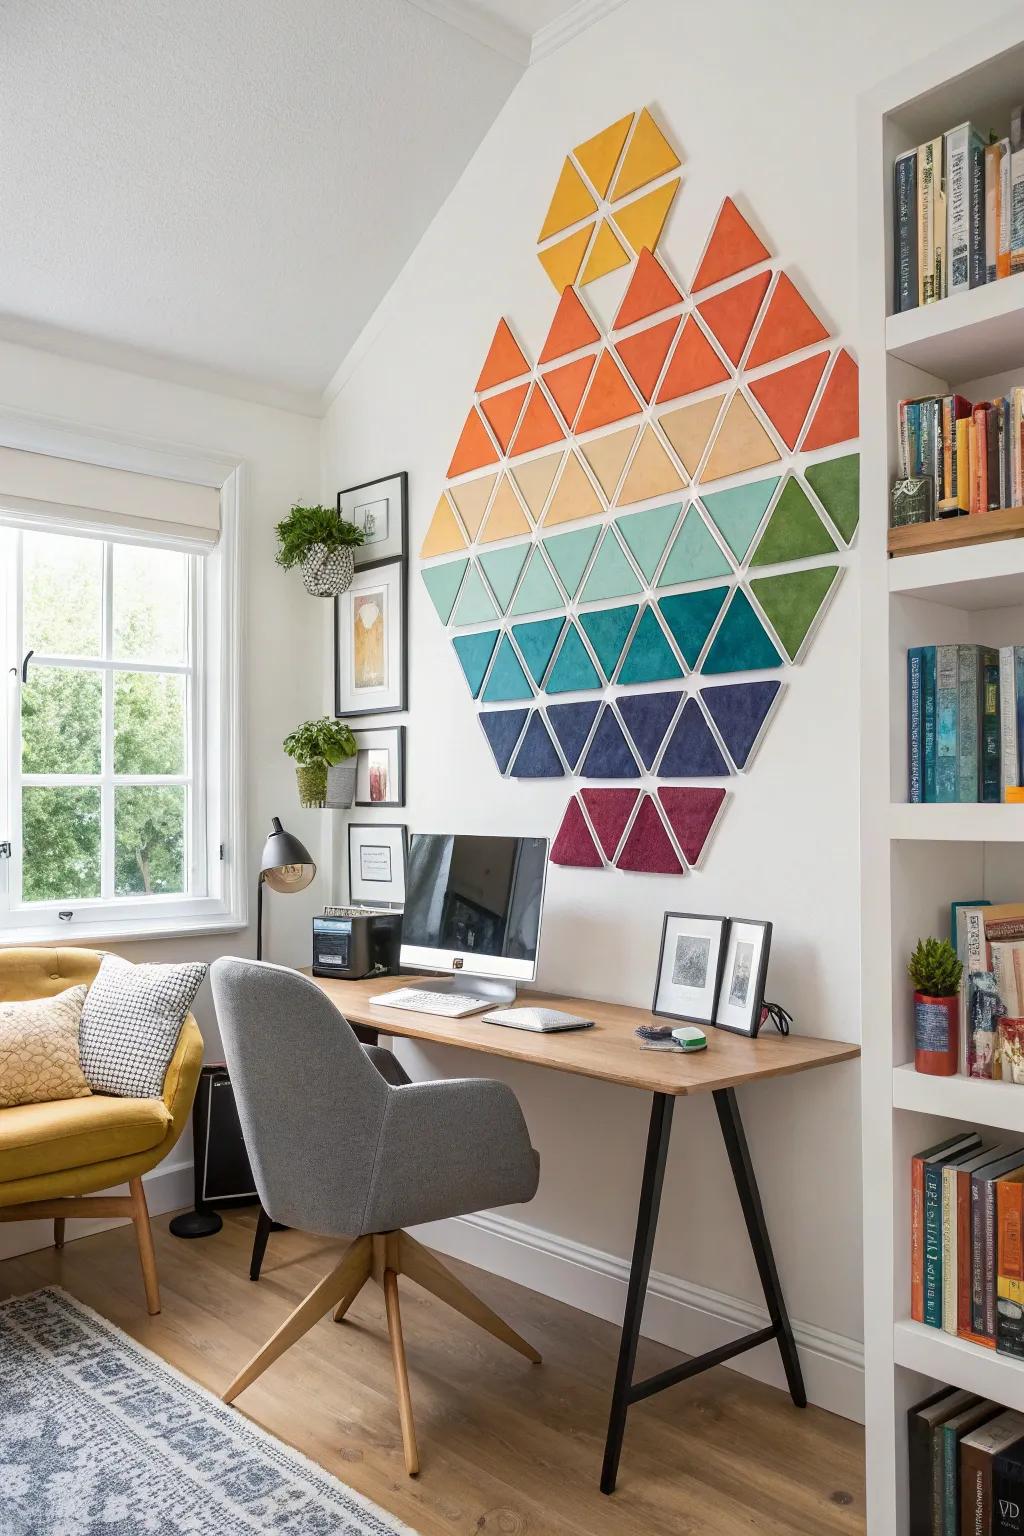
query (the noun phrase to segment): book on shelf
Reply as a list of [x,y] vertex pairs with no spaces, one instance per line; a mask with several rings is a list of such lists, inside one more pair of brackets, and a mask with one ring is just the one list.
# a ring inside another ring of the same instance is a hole
[[971,1174],[971,1250],[972,1254],[971,1313],[971,1332],[975,1340],[986,1343],[990,1347],[996,1347],[997,1253],[996,1186],[999,1178],[1024,1171],[1024,1146],[1019,1146],[1003,1157],[987,1163]]
[[1024,1438],[1024,1415],[1014,1410],[1004,1410],[962,1438],[960,1445],[960,1536],[988,1536],[993,1528],[993,1491],[995,1459]]
[[980,1137],[973,1133],[960,1133],[914,1156],[911,1163],[911,1316],[914,1321],[925,1322],[925,1239],[926,1171],[938,1165],[940,1170],[944,1160],[953,1157],[959,1152],[969,1155],[980,1146]]
[[[1024,387],[1014,385],[1006,395],[973,403],[960,394],[902,399],[898,404],[898,475],[893,479],[890,509],[890,526],[927,520],[927,506],[939,520],[1020,505],[1024,499]],[[926,498],[915,488],[922,482],[931,482],[931,498]]]
[[960,1536],[962,1442],[965,1436],[988,1424],[998,1416],[1001,1406],[988,1399],[977,1399],[937,1425],[942,1485],[941,1522],[938,1528],[944,1536]]
[[999,1452],[995,1457],[993,1475],[993,1491],[992,1530],[993,1536],[1020,1536],[1024,1531],[1024,1445],[1019,1441]]
[[1008,788],[1018,786],[1024,778],[1024,765],[1021,761],[1021,715],[1024,710],[1024,647],[991,647],[965,644],[910,647],[907,654],[908,800],[912,803],[1001,803]]

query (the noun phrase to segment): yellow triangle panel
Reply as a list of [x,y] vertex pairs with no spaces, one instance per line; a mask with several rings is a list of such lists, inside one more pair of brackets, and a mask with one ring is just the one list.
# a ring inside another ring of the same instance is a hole
[[614,199],[624,197],[651,181],[679,167],[681,163],[648,110],[644,108],[640,114],[612,193]]
[[537,251],[539,258],[556,291],[560,294],[576,281],[593,229],[592,224],[564,239]]
[[581,446],[583,454],[609,501],[611,501],[627,458],[639,431],[638,426],[632,426],[594,439]]
[[587,284],[628,263],[630,258],[608,222],[602,220],[598,227],[598,232],[582,275],[581,284]]
[[595,213],[598,207],[576,168],[567,156],[565,160],[538,239],[542,241],[564,230]]
[[576,146],[573,152],[579,164],[595,188],[600,197],[605,197],[634,116],[631,112],[590,139]]
[[561,450],[516,466],[512,473],[518,489],[535,521],[539,520],[563,455]]
[[659,417],[658,422],[692,479],[719,415],[724,396],[720,395],[715,397],[678,408]]
[[531,532],[530,524],[506,474],[502,478],[480,537],[480,543],[492,542]]
[[654,252],[662,233],[669,209],[680,183],[679,177],[674,179],[614,211],[614,222],[637,255],[643,249]]
[[450,489],[449,494],[457,509],[471,540],[475,540],[481,525],[485,511],[497,478],[496,472],[468,481]]
[[451,505],[446,496],[442,493],[436,507],[420,552],[421,558],[428,558],[461,550],[465,547],[466,541]]
[[645,427],[639,444],[631,462],[617,502],[623,505],[681,490],[685,484],[650,424]]
[[755,415],[745,397],[738,392],[732,400],[713,444],[701,478],[705,482],[742,472],[779,461],[780,456],[767,432]]
[[604,510],[599,497],[575,454],[570,454],[544,518],[544,528],[557,524],[589,517]]

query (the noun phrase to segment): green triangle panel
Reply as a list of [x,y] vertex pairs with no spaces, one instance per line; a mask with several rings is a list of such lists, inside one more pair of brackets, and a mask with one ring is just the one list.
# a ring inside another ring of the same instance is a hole
[[454,605],[466,568],[469,563],[468,559],[463,558],[420,569],[421,575],[425,586],[441,622],[446,625],[451,616]]
[[584,691],[602,688],[602,682],[576,628],[571,625],[566,634],[547,681],[545,692],[550,693]]
[[716,634],[702,668],[704,674],[748,671],[781,666],[783,661],[754,610],[747,595],[741,588],[737,588]]
[[565,622],[562,617],[534,621],[513,626],[512,633],[521,654],[535,682],[540,686]]
[[751,587],[791,660],[795,661],[809,630],[833,587],[839,566],[829,565],[752,580]]
[[730,590],[726,585],[694,592],[665,597],[658,600],[659,609],[688,666],[693,668]]
[[493,592],[504,614],[507,609],[517,581],[531,547],[527,542],[484,553],[478,557]]
[[642,587],[610,525],[605,531],[602,542],[581,594],[581,601],[587,602],[599,599],[608,599],[633,595],[642,591]]
[[453,645],[473,697],[477,697],[498,637],[498,630],[492,630],[472,634],[453,637]]
[[510,610],[511,615],[521,615],[563,607],[564,601],[538,547],[534,546],[526,570]]
[[584,572],[600,533],[600,527],[590,527],[550,536],[542,541],[559,578],[565,587],[570,597],[575,596]]
[[695,506],[691,506],[688,510],[658,581],[659,588],[725,575],[732,575],[733,568],[707,527]]
[[607,680],[611,680],[627,637],[638,612],[638,604],[629,604],[618,608],[604,609],[578,614],[578,620],[591,643]]
[[464,581],[454,617],[455,625],[473,624],[494,619],[496,615],[495,605],[488,592],[481,577],[477,566],[473,564]]
[[625,515],[616,519],[616,524],[631,553],[648,580],[652,580],[681,508],[681,502]]
[[836,547],[798,478],[789,476],[750,561],[751,567],[782,563],[835,552]]
[[807,467],[803,473],[845,542],[849,544],[856,530],[859,519],[859,454],[850,454],[820,462]]
[[741,486],[715,492],[703,493],[701,499],[706,510],[738,561],[744,558],[781,477],[775,477]]
[[504,634],[482,696],[484,702],[496,702],[511,701],[532,698],[533,690],[508,637]]
[[620,684],[638,684],[680,678],[684,674],[652,609],[646,606],[617,679]]

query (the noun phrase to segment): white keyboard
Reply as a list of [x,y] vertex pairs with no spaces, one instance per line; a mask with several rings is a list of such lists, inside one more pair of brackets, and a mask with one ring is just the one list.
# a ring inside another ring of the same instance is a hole
[[454,992],[421,990],[410,987],[405,987],[374,996],[371,1000],[375,1005],[449,1017],[460,1017],[483,1011],[493,1006],[493,999],[474,997]]

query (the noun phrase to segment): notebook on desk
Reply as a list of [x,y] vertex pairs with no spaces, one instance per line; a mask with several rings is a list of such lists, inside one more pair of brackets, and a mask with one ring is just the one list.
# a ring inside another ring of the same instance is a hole
[[481,1015],[482,1022],[540,1033],[547,1033],[582,1029],[593,1027],[593,1020],[547,1008],[523,1006],[493,1010]]

